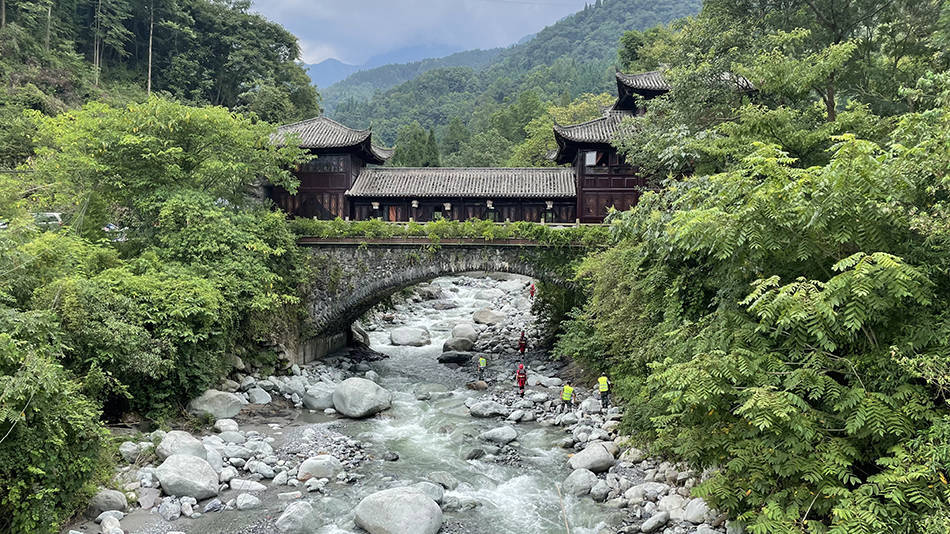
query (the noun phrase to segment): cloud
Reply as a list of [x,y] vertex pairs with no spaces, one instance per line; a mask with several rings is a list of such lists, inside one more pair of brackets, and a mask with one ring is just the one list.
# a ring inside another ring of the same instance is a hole
[[487,48],[509,45],[582,8],[587,0],[254,0],[254,10],[283,25],[300,38],[306,63],[314,63],[333,57],[349,63],[359,64],[376,55],[411,46],[430,45],[444,45],[460,49]]

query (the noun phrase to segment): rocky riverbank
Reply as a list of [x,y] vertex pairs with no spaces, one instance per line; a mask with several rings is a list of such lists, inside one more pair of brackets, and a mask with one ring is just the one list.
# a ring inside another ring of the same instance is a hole
[[[568,368],[531,348],[523,360],[530,372],[525,397],[518,396],[512,380],[520,332],[533,333],[527,279],[517,277],[457,277],[419,286],[391,309],[373,311],[365,320],[366,339],[393,358],[361,349],[304,367],[294,367],[288,376],[261,376],[251,370],[237,370],[229,380],[190,403],[190,412],[215,421],[213,427],[199,432],[157,431],[120,444],[123,462],[110,489],[101,490],[89,505],[86,521],[73,525],[74,533],[271,532],[302,534],[399,533],[564,532],[565,522],[578,534],[661,532],[672,534],[727,532],[726,519],[689,494],[701,476],[627,446],[618,432],[620,409],[604,410],[585,385],[575,384],[582,402],[568,413],[558,413],[560,388]],[[476,381],[474,361],[481,354],[490,359],[486,382]]]

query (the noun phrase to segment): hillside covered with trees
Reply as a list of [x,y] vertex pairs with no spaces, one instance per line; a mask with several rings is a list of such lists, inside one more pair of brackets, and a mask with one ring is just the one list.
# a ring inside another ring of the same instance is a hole
[[[362,73],[336,85],[349,88],[342,99],[334,87],[327,92],[334,97],[329,116],[353,127],[372,127],[375,135],[385,143],[396,143],[400,127],[416,121],[425,129],[434,129],[437,139],[444,137],[453,118],[461,120],[472,135],[492,136],[491,116],[503,108],[527,104],[527,100],[536,100],[541,104],[538,109],[550,104],[566,105],[584,93],[615,92],[613,74],[617,61],[618,37],[628,30],[643,30],[697,13],[700,6],[699,0],[597,0],[583,10],[544,29],[531,40],[498,52],[486,66],[461,65],[429,70],[418,69],[420,74],[402,84],[387,88],[382,79],[393,74],[392,69],[402,70],[415,69],[410,66],[398,66]],[[356,87],[380,88],[369,98],[359,92]],[[519,143],[524,131],[513,137],[504,137],[511,143]],[[521,129],[539,113],[535,113],[519,125]]]
[[0,28],[0,120],[5,126],[0,133],[0,168],[12,166],[30,153],[29,135],[22,120],[22,109],[32,109],[51,116],[91,100],[104,100],[117,104],[143,100],[149,92],[197,105],[216,105],[257,114],[262,119],[278,123],[313,116],[319,112],[319,97],[302,68],[296,62],[300,52],[296,38],[282,27],[250,12],[249,0],[63,0],[22,0],[4,2]]

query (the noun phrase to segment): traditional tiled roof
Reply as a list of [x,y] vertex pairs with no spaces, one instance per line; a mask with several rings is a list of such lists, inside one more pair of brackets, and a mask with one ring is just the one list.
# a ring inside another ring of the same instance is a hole
[[547,199],[576,197],[575,175],[572,169],[555,167],[544,168],[405,168],[375,167],[363,169],[351,188],[346,194],[352,197],[419,197],[443,197],[496,198],[513,197]]
[[665,80],[662,74],[658,71],[652,71],[638,74],[625,74],[617,71],[616,75],[618,82],[629,88],[636,90],[657,91],[670,91],[672,88]]
[[272,138],[275,143],[282,143],[286,137],[293,134],[298,134],[300,141],[300,147],[309,149],[345,147],[357,145],[369,139],[371,135],[371,130],[358,130],[347,127],[327,117],[316,117],[299,122],[278,127],[277,132]]
[[[658,71],[652,71],[643,73],[633,74],[615,73],[619,84],[636,91],[669,92],[672,88],[665,79],[662,73]],[[727,85],[734,85],[736,89],[741,92],[746,92],[755,91],[755,87],[753,83],[745,77],[729,72],[723,72],[720,76],[718,81]],[[712,79],[709,84],[715,85],[716,80]]]
[[352,129],[326,117],[317,117],[278,127],[277,131],[271,138],[272,142],[279,144],[283,143],[290,135],[296,134],[300,140],[300,147],[306,149],[349,148],[366,144],[366,150],[381,163],[392,157],[393,150],[380,147],[372,144],[371,139],[372,131]]
[[576,125],[562,126],[555,123],[554,130],[556,135],[568,141],[579,143],[602,144],[609,144],[620,127],[623,119],[632,116],[632,113],[623,111],[608,111],[604,117]]

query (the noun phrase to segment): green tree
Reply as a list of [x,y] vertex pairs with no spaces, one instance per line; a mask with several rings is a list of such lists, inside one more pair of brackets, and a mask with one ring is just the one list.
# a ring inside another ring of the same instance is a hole
[[215,107],[193,108],[154,97],[145,102],[120,109],[101,104],[88,104],[81,109],[51,118],[36,116],[41,143],[33,166],[39,179],[48,185],[36,198],[36,203],[78,216],[87,216],[86,229],[97,229],[107,222],[120,222],[142,235],[153,233],[162,204],[179,190],[200,191],[238,205],[245,204],[245,192],[263,177],[294,189],[294,184],[287,168],[301,157],[301,151],[294,147],[275,147],[269,140],[273,126]]
[[524,128],[527,134],[525,140],[516,146],[507,162],[508,166],[517,167],[554,166],[554,161],[549,157],[552,152],[557,150],[557,145],[553,131],[555,123],[563,125],[577,124],[602,117],[605,109],[611,106],[617,98],[614,96],[605,93],[600,95],[586,94],[564,106],[549,105],[545,113],[531,120]]

